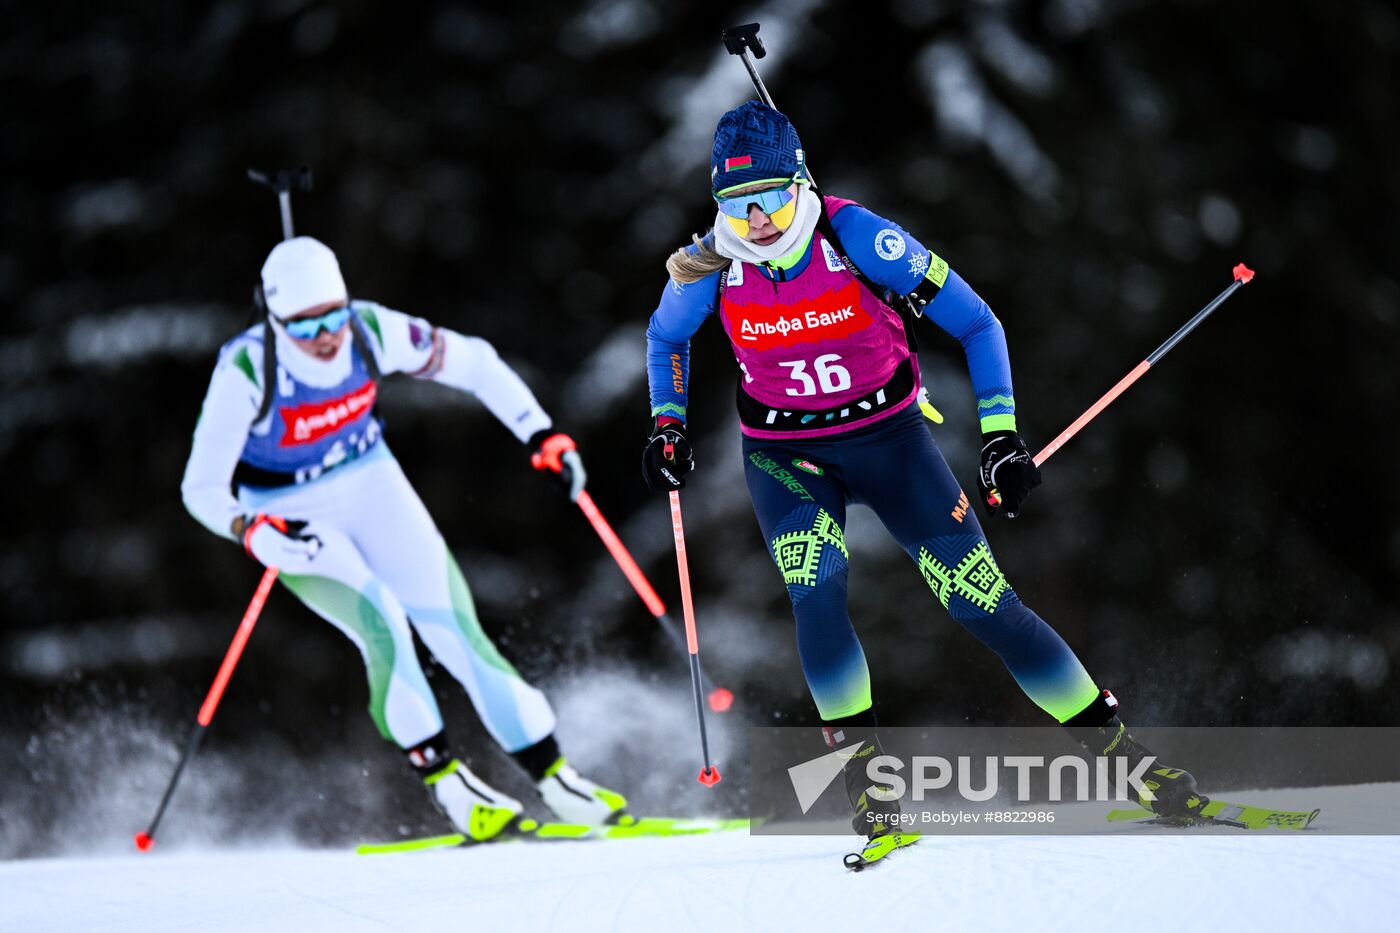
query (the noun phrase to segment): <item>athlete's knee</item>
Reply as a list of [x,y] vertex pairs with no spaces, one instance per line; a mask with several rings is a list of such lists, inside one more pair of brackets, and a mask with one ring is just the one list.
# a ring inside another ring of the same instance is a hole
[[995,561],[984,537],[965,534],[934,537],[921,542],[910,550],[924,578],[941,604],[955,619],[969,620],[987,617],[1019,603],[1019,599]]
[[846,576],[849,558],[841,526],[831,514],[816,504],[806,504],[794,510],[778,523],[770,543],[770,551],[783,576],[794,604],[798,603],[819,586],[831,579]]

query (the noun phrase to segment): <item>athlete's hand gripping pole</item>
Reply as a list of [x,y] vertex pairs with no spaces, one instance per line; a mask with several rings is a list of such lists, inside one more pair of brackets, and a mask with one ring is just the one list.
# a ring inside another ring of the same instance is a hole
[[[688,651],[688,643],[681,635],[656,592],[621,540],[603,516],[587,491],[581,491],[575,500],[638,595],[659,624],[679,647]],[[734,699],[732,691],[715,685],[701,668],[700,676],[709,707],[715,712],[722,713],[730,709]]]
[[196,723],[183,754],[179,761],[149,826],[134,836],[136,847],[145,853],[153,846],[157,829],[185,766],[193,756],[211,721],[228,683],[250,636],[278,573],[277,567],[267,567],[243,616],[216,676],[198,713]]
[[[703,704],[701,696],[701,680],[695,619],[689,577],[679,493],[673,490],[669,494],[674,540],[676,552],[688,651],[704,766],[696,780],[710,788],[721,780],[721,775],[711,763],[709,751]],[[668,457],[673,456],[673,450],[668,443],[665,453]]]
[[1255,273],[1242,262],[1232,268],[1234,281],[1132,370],[1036,455],[1033,459],[1037,467],[1043,463],[1163,357],[1238,289],[1251,281]]

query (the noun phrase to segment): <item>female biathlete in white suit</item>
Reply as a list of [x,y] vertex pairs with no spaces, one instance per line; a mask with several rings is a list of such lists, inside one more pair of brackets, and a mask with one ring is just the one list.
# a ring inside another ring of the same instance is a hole
[[381,734],[404,750],[438,806],[460,832],[477,841],[497,835],[521,813],[521,804],[475,776],[449,749],[440,712],[415,654],[412,630],[467,692],[490,734],[533,778],[545,804],[563,821],[596,824],[616,820],[627,803],[621,796],[579,776],[561,754],[553,734],[556,720],[548,701],[499,654],[478,623],[469,588],[446,543],[385,443],[374,410],[378,378],[400,372],[473,393],[533,454],[535,468],[548,471],[576,498],[586,478],[572,439],[557,431],[527,386],[484,339],[464,336],[370,302],[350,301],[335,254],[316,239],[298,236],[274,247],[261,270],[267,318],[223,346],[195,432],[181,491],[188,510],[214,533],[241,542],[255,559],[281,571],[280,580],[308,607],[342,631],[360,650],[368,672],[371,715]]

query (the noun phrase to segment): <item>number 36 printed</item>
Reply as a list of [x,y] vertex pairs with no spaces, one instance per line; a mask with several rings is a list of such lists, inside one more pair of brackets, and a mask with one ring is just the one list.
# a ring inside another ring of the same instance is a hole
[[816,380],[806,370],[806,360],[798,360],[777,364],[790,370],[790,377],[801,385],[797,388],[786,388],[786,394],[790,396],[810,396],[818,393],[818,385],[822,394],[834,393],[849,389],[853,383],[849,371],[837,363],[842,357],[837,354],[826,354],[816,358],[813,362]]

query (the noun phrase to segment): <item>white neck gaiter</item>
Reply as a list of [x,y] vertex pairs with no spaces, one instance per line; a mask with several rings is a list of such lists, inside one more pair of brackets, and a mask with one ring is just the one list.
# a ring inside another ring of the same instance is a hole
[[776,241],[765,246],[753,243],[738,236],[722,212],[717,212],[714,228],[716,253],[734,260],[758,264],[778,259],[805,244],[812,235],[821,211],[821,200],[806,184],[799,187],[797,206],[793,222]]
[[[328,360],[323,360],[306,353],[296,345],[286,333],[284,327],[274,318],[272,322],[272,329],[275,335],[277,360],[282,367],[299,382],[317,388],[327,388],[337,385],[349,376],[352,368],[351,352],[352,334],[348,333],[340,349],[335,356]],[[351,325],[346,324],[347,332]]]

